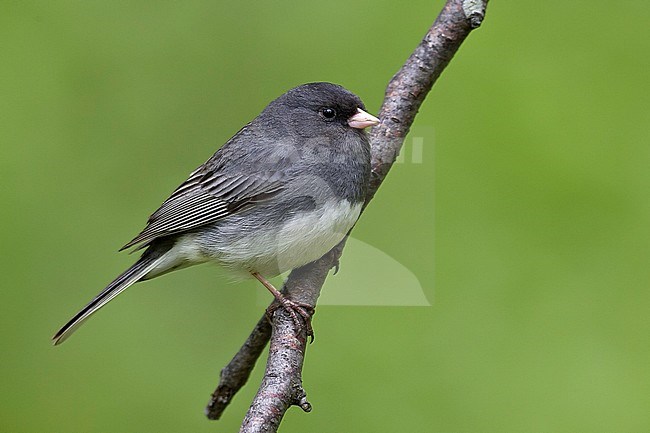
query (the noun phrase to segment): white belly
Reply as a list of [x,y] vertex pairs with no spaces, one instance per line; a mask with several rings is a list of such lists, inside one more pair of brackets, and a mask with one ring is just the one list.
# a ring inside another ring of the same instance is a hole
[[230,244],[218,253],[217,261],[236,272],[242,274],[254,271],[268,277],[302,266],[319,258],[340,242],[352,227],[360,215],[362,203],[353,205],[345,199],[344,201],[330,201],[314,211],[300,213],[285,222],[282,227],[274,230],[262,230]]

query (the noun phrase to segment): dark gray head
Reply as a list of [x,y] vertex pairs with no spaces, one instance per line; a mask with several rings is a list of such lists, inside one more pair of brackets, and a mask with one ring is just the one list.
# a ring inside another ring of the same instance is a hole
[[323,82],[303,84],[288,91],[269,104],[262,115],[272,117],[276,121],[284,122],[284,127],[290,128],[302,135],[329,135],[350,132],[350,128],[360,131],[369,126],[376,125],[379,121],[373,116],[365,112],[365,106],[359,97],[339,85]]

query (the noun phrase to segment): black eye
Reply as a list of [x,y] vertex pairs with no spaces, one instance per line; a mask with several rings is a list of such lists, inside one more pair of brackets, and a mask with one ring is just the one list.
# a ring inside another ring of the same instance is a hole
[[332,119],[336,116],[336,112],[334,109],[330,108],[324,108],[320,110],[320,114],[327,119]]

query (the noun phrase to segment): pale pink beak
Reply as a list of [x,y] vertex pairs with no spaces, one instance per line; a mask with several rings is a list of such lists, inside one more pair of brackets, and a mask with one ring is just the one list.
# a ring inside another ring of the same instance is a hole
[[364,111],[357,107],[357,112],[353,116],[348,119],[348,125],[353,128],[362,129],[370,126],[374,126],[380,124],[380,120],[374,116]]

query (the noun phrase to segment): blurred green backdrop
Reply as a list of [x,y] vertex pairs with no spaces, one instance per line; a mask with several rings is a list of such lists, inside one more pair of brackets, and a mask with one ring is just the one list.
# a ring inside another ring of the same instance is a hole
[[[528,1],[491,3],[485,25],[469,37],[422,107],[413,132],[422,142],[422,160],[410,156],[412,141],[354,232],[355,238],[385,253],[415,274],[432,307],[321,307],[315,319],[318,338],[308,350],[304,379],[314,412],[288,411],[282,432],[650,432],[649,314],[650,176],[650,39],[645,31],[650,17],[650,2]],[[55,330],[134,259],[115,251],[141,229],[148,215],[202,161],[277,95],[300,83],[319,80],[341,83],[361,96],[371,112],[377,112],[387,82],[428,28],[443,1],[422,1],[330,2],[277,3],[265,2],[4,1],[0,7],[0,96],[2,235],[2,333],[0,430],[4,432],[235,432],[255,392],[264,362],[219,422],[208,422],[201,413],[221,369],[235,352],[263,310],[256,283],[231,284],[223,273],[211,266],[198,267],[138,285],[101,312],[62,347],[53,348],[48,340]],[[373,277],[372,263],[352,248],[343,258],[341,274]]]

